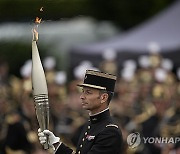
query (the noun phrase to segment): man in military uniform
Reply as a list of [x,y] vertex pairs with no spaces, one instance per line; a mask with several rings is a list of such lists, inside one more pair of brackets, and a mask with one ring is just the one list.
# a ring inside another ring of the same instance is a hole
[[38,133],[39,139],[41,144],[44,144],[47,140],[46,135],[48,135],[49,142],[48,142],[51,147],[55,150],[57,154],[114,154],[120,154],[122,145],[122,135],[120,130],[116,124],[115,125],[110,115],[109,108],[108,107],[113,95],[116,80],[116,76],[109,74],[97,71],[87,70],[85,76],[83,84],[79,84],[78,86],[82,87],[82,93],[80,97],[82,104],[82,108],[89,111],[90,119],[85,125],[80,135],[77,148],[75,152],[70,148],[61,142],[60,138],[55,136],[52,132],[48,130],[44,130],[43,133],[39,128]]

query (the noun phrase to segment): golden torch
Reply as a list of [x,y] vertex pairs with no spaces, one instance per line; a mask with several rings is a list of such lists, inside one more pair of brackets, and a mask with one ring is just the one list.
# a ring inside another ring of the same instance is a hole
[[[32,33],[33,33],[32,48],[32,85],[34,100],[36,113],[38,122],[40,127],[42,131],[49,128],[49,109],[48,96],[48,92],[46,80],[45,75],[43,68],[38,50],[37,44],[38,36],[37,27],[40,22],[41,19],[37,18],[36,19],[35,24],[36,22],[36,28],[33,28]],[[44,145],[44,149],[49,149],[49,147],[48,143],[46,143]],[[47,138],[48,139],[48,135]],[[48,142],[48,140],[46,141]]]

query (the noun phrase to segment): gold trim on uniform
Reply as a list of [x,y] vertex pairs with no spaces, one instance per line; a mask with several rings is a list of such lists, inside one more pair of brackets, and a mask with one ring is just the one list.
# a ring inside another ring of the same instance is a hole
[[97,88],[102,90],[106,90],[106,88],[105,87],[97,86],[89,84],[83,84],[85,83],[78,85],[80,86],[87,86],[91,88]]
[[114,124],[109,124],[105,126],[108,127],[114,127],[118,128],[118,126]]
[[100,72],[91,70],[87,70],[86,73],[87,74],[94,75],[107,78],[115,80],[117,79],[117,77],[111,74]]

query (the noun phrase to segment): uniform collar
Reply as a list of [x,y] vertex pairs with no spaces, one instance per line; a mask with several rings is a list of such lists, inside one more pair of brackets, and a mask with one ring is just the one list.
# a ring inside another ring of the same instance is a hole
[[107,117],[111,117],[110,116],[109,108],[106,109],[96,114],[92,115],[90,115],[90,122],[92,123],[96,123],[103,120],[104,119],[109,118]]

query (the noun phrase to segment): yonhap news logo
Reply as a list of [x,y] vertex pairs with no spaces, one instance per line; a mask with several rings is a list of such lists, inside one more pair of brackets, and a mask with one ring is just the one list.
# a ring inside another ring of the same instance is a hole
[[127,138],[127,142],[130,148],[134,148],[138,147],[141,143],[148,144],[146,143],[151,144],[157,143],[162,144],[175,144],[179,142],[180,142],[180,137],[141,137],[139,132],[135,132],[130,134],[129,134]]
[[128,145],[132,148],[136,148],[141,142],[140,134],[137,132],[133,133],[132,132],[129,136],[128,134],[127,141]]

